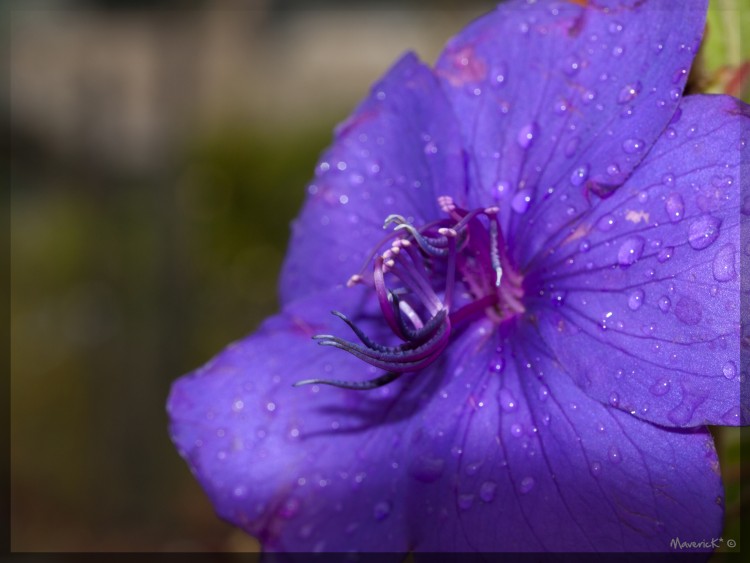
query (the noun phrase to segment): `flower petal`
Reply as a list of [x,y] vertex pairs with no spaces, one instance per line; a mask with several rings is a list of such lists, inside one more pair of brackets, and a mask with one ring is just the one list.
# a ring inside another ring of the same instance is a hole
[[316,170],[316,176],[308,188],[308,199],[301,214],[292,226],[292,240],[283,271],[280,290],[283,303],[344,283],[361,268],[368,255],[384,236],[383,223],[388,215],[395,214],[413,218],[417,222],[438,217],[437,197],[441,195],[460,196],[465,188],[459,130],[447,101],[431,71],[412,54],[407,54],[374,86],[370,95],[357,109],[352,116],[337,128],[333,144],[322,156]]
[[[281,314],[266,321],[256,334],[230,346],[200,370],[175,382],[168,401],[172,439],[211,499],[220,516],[259,538],[268,551],[336,551],[349,550],[404,552],[408,549],[403,504],[401,470],[397,470],[400,452],[396,451],[399,419],[405,416],[409,394],[398,395],[401,380],[376,391],[360,392],[315,385],[292,387],[299,380],[318,377],[369,379],[375,370],[345,353],[318,346],[310,337],[316,333],[343,329],[344,325],[327,310],[333,306],[357,311],[363,293],[357,289],[335,291],[294,303]],[[392,410],[397,395],[400,407]],[[389,425],[380,423],[390,416]]]
[[748,412],[740,413],[740,269],[747,268],[750,257],[740,242],[740,227],[750,221],[746,194],[740,193],[740,162],[750,158],[745,138],[750,116],[749,107],[730,97],[690,96],[681,103],[681,116],[667,131],[627,183],[611,197],[600,202],[569,229],[546,241],[546,251],[532,260],[528,278],[529,306],[537,320],[539,334],[565,369],[590,396],[651,421],[668,426],[694,426],[704,424],[736,425],[747,421]]
[[531,2],[512,0],[501,4],[495,12],[475,21],[449,43],[435,67],[461,123],[464,142],[471,159],[469,165],[471,207],[498,204],[506,240],[521,267],[525,251],[534,252],[540,242],[538,235],[557,231],[572,219],[565,211],[575,214],[590,203],[586,195],[610,193],[625,181],[673,117],[703,30],[706,10],[705,0],[677,4],[669,0],[589,2]]
[[435,407],[427,429],[455,440],[451,452],[444,446],[447,467],[442,478],[411,501],[411,520],[423,523],[417,546],[418,551],[673,551],[670,540],[699,541],[719,537],[722,523],[723,501],[718,462],[711,436],[704,428],[687,431],[663,429],[594,401],[574,385],[534,343],[534,330],[527,324],[517,327],[518,332],[500,341],[501,347],[486,346],[484,352],[485,367],[481,372],[456,374],[442,392],[466,403],[463,417],[441,420]]

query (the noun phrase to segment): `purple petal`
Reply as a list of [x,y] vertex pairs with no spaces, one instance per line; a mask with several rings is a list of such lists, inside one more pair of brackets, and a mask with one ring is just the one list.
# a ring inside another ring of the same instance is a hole
[[266,322],[256,334],[230,346],[201,369],[175,382],[168,402],[172,439],[211,499],[219,516],[258,537],[270,551],[339,551],[355,548],[366,551],[404,552],[408,548],[404,518],[402,471],[390,466],[401,461],[396,450],[400,411],[394,412],[392,425],[384,424],[400,388],[400,381],[372,392],[347,391],[323,386],[292,387],[293,382],[314,377],[353,379],[370,379],[376,371],[347,354],[318,346],[311,338],[312,334],[343,329],[343,323],[327,311],[334,306],[356,311],[363,292],[357,289],[335,291],[297,302]]
[[[432,458],[446,460],[441,478],[411,489],[410,517],[412,522],[423,522],[416,547],[420,551],[670,551],[670,540],[696,541],[719,536],[722,523],[723,502],[717,455],[710,434],[704,429],[677,431],[662,429],[592,400],[533,345],[534,331],[527,324],[505,338],[492,340],[478,353],[473,349],[468,371],[450,372],[439,393],[447,399],[432,401],[419,415],[431,438]],[[458,416],[440,416],[441,408],[450,415],[457,404],[464,404]],[[425,444],[417,444],[415,451],[430,451]],[[459,356],[467,350],[452,349]]]
[[702,0],[686,4],[665,0],[634,2],[590,2],[586,9],[571,2],[529,2],[517,0],[502,3],[495,12],[474,22],[448,44],[436,67],[461,124],[464,142],[469,152],[472,205],[499,204],[505,236],[520,265],[524,265],[520,249],[536,250],[547,236],[565,226],[590,203],[590,198],[608,195],[625,181],[673,117],[703,30],[707,3]]
[[344,283],[362,267],[368,255],[384,236],[383,223],[388,214],[399,214],[420,222],[438,217],[437,196],[450,194],[458,201],[464,201],[463,159],[458,128],[447,101],[431,71],[410,54],[401,59],[372,90],[371,94],[336,131],[333,145],[324,153],[316,169],[316,176],[308,188],[308,198],[300,217],[292,224],[292,240],[282,274],[281,289],[282,302],[288,303],[297,298]]
[[739,425],[748,415],[740,412],[740,259],[745,268],[750,258],[740,241],[740,225],[748,223],[748,212],[741,202],[740,161],[749,159],[745,136],[750,112],[747,105],[728,97],[690,96],[681,103],[681,118],[671,125],[627,183],[611,197],[599,203],[574,224],[546,242],[546,251],[531,259],[527,285],[530,307],[538,321],[539,333],[564,368],[590,396],[648,420],[668,426],[693,426],[705,424]]

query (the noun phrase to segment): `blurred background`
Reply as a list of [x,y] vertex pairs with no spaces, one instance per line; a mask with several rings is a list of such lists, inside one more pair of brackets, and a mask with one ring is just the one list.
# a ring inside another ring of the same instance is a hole
[[[2,203],[10,206],[10,362],[11,550],[16,551],[250,551],[258,544],[217,519],[210,504],[169,441],[164,406],[170,383],[254,328],[277,309],[276,284],[288,237],[288,224],[298,211],[317,156],[329,142],[333,126],[346,117],[374,81],[408,48],[432,64],[447,39],[495,3],[487,0],[337,2],[333,0],[272,0],[188,2],[116,0],[50,0],[12,3],[1,13],[10,69],[10,198]],[[743,0],[712,1],[708,38],[694,85],[739,96],[750,70],[748,46],[750,11]],[[717,436],[727,488],[727,537],[739,538],[739,432],[721,430]]]

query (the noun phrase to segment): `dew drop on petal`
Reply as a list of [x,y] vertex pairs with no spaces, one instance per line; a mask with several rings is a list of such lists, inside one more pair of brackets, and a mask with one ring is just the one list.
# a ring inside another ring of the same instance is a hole
[[617,257],[618,263],[622,266],[630,266],[639,260],[642,256],[645,244],[645,240],[639,236],[633,236],[624,240],[619,249]]
[[682,197],[679,193],[673,192],[667,196],[665,203],[666,212],[671,222],[678,222],[682,220],[684,216],[684,202]]
[[523,432],[522,426],[519,424],[515,423],[511,426],[510,430],[512,436],[517,438],[522,436]]
[[700,402],[690,395],[685,393],[680,404],[667,413],[667,418],[673,423],[678,426],[683,426],[689,423],[692,419],[694,413]]
[[640,289],[636,289],[629,295],[628,300],[628,305],[631,310],[635,311],[640,308],[644,301],[644,291]]
[[614,445],[609,448],[608,453],[608,457],[611,462],[617,464],[622,461],[622,457],[620,452],[618,448]]
[[580,137],[576,136],[570,138],[565,145],[564,150],[564,154],[567,158],[571,158],[576,152],[579,146],[580,142]]
[[597,223],[597,227],[600,231],[605,232],[611,230],[614,225],[614,215],[606,214],[600,218]]
[[735,379],[737,372],[737,368],[736,363],[732,361],[727,361],[722,368],[722,373],[724,377],[730,380]]
[[712,270],[714,278],[720,282],[728,282],[736,278],[735,259],[736,250],[733,244],[729,243],[721,247],[717,252],[712,263]]
[[722,415],[722,422],[727,425],[734,426],[739,426],[741,421],[740,408],[736,406],[730,409]]
[[674,253],[674,247],[668,246],[661,249],[657,255],[658,262],[663,263],[671,259]]
[[534,488],[535,482],[534,478],[529,476],[522,479],[519,486],[519,492],[522,494],[526,494],[530,492]]
[[599,476],[601,472],[601,463],[596,461],[592,462],[590,466],[591,472],[595,477]]
[[458,505],[461,510],[469,510],[473,506],[474,498],[474,494],[462,494],[458,496]]
[[515,398],[511,392],[504,388],[499,391],[499,401],[502,409],[507,412],[513,412],[518,408],[518,404]]
[[662,296],[658,301],[658,306],[660,310],[664,313],[668,312],[671,306],[671,300],[666,296]]
[[409,471],[412,477],[424,483],[430,483],[436,481],[443,473],[445,463],[443,459],[423,455],[415,459],[410,466]]
[[589,173],[589,167],[586,163],[576,168],[573,172],[570,178],[570,183],[575,186],[580,186],[585,182],[588,177]]
[[539,400],[543,402],[544,401],[549,397],[549,388],[545,385],[540,386],[540,387],[538,391],[538,396]]
[[718,238],[721,224],[721,220],[710,215],[703,215],[691,224],[688,231],[688,241],[691,247],[697,250],[705,249],[709,246]]
[[485,481],[480,487],[479,492],[479,496],[481,500],[487,503],[492,502],[495,498],[496,490],[497,486],[495,482],[491,481]]
[[522,149],[528,149],[535,137],[537,137],[539,133],[539,126],[535,123],[531,123],[521,128],[519,132],[517,137],[517,141],[519,145]]
[[377,503],[374,507],[373,511],[373,515],[376,521],[382,521],[386,519],[391,513],[392,508],[390,503],[387,501],[382,501]]
[[640,92],[642,88],[642,84],[638,81],[623,87],[619,93],[617,100],[619,104],[624,104],[629,102],[636,98]]
[[531,190],[521,190],[515,194],[511,202],[511,206],[514,211],[520,214],[525,213],[528,209],[531,202]]
[[626,139],[622,145],[623,150],[628,154],[634,154],[640,152],[644,149],[645,145],[644,141],[637,139]]
[[663,378],[650,387],[650,392],[655,396],[662,396],[666,394],[669,390],[671,386],[670,382],[668,378]]

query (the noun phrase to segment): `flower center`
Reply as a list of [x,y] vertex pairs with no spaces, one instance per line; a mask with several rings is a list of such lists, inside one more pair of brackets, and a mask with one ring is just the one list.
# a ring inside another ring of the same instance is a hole
[[[445,218],[417,227],[399,214],[386,217],[384,228],[395,225],[391,233],[377,245],[360,272],[351,277],[346,285],[366,284],[375,290],[384,319],[390,330],[403,342],[392,347],[375,342],[341,312],[332,311],[351,328],[360,342],[353,342],[331,335],[318,335],[314,337],[321,345],[339,348],[386,372],[383,376],[365,382],[313,379],[296,382],[296,386],[317,383],[327,384],[350,389],[372,389],[389,383],[404,373],[421,370],[435,361],[449,344],[452,335],[467,321],[483,315],[500,324],[524,312],[522,278],[510,262],[497,216],[499,209],[495,207],[467,211],[457,206],[449,196],[437,198]],[[364,272],[371,262],[373,267],[371,276],[365,276]]]

